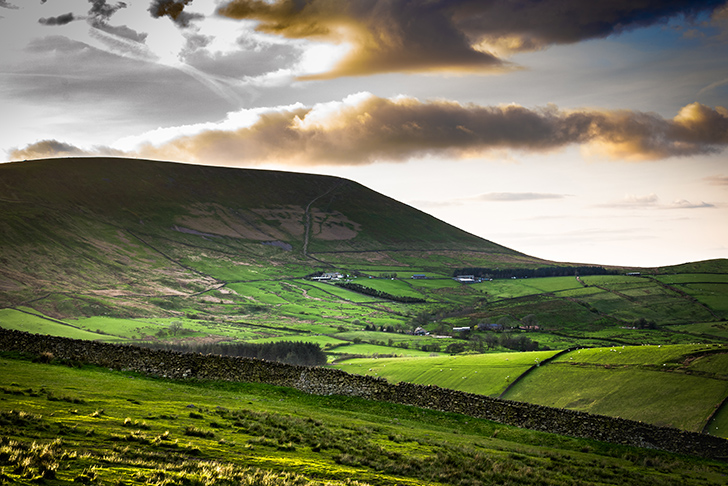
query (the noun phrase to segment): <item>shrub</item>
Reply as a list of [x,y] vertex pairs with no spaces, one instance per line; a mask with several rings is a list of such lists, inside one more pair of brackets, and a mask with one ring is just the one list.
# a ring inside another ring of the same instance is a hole
[[192,426],[188,426],[183,430],[183,434],[187,436],[203,438],[214,438],[215,434],[213,431],[206,430],[202,429]]

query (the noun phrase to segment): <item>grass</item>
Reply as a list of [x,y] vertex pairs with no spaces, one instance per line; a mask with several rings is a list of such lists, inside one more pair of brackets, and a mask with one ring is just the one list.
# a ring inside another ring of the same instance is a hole
[[407,358],[353,359],[337,364],[336,367],[347,372],[381,377],[395,383],[401,381],[431,385],[473,393],[492,396],[499,396],[510,383],[532,366],[555,354],[555,351],[539,352],[507,353],[455,356],[435,356],[415,358]]
[[555,407],[572,409],[625,418],[700,432],[713,411],[728,395],[728,382],[726,378],[727,355],[723,354],[701,358],[704,352],[723,352],[719,346],[694,345],[676,345],[671,346],[613,347],[572,351],[528,375],[506,393],[505,398]]
[[31,310],[32,315],[13,309],[0,309],[0,327],[7,329],[20,330],[38,334],[43,334],[77,339],[90,340],[102,339],[112,341],[116,340],[112,337],[106,336],[70,325],[66,325],[48,319],[37,311]]
[[[284,388],[240,383],[177,382],[88,367],[80,369],[2,358],[0,364],[0,471],[3,481],[15,484],[200,484],[337,485],[524,484],[544,485],[571,484],[680,485],[716,484],[724,482],[728,466],[724,463],[513,428],[473,418],[347,397],[315,397]],[[47,400],[48,393],[71,394],[83,401],[76,403]]]

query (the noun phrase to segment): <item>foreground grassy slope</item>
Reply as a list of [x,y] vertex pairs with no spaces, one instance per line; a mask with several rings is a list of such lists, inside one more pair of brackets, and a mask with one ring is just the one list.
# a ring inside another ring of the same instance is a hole
[[547,485],[580,484],[671,485],[724,484],[728,477],[728,467],[723,463],[512,428],[473,418],[351,398],[308,396],[290,389],[239,383],[199,383],[149,379],[135,375],[87,367],[78,369],[5,358],[0,358],[0,458],[3,480],[19,484],[65,484],[80,483],[127,484],[267,484],[271,485],[322,484],[338,485],[351,484],[530,484]]

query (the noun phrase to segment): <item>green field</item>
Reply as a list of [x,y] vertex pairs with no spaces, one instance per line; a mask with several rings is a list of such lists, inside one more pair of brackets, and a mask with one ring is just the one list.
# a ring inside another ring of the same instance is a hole
[[39,334],[45,334],[75,339],[115,341],[114,337],[87,331],[87,330],[51,320],[30,309],[22,313],[23,307],[19,310],[13,309],[0,309],[0,327],[7,329],[19,330]]
[[728,470],[725,463],[514,428],[469,417],[347,397],[315,397],[290,389],[242,383],[177,382],[89,367],[81,369],[0,358],[0,468],[3,483],[27,485],[38,484],[185,484],[207,486],[227,484],[353,486],[379,485],[490,484],[554,485],[566,484],[677,485],[725,484]]
[[[625,418],[701,432],[715,409],[728,395],[728,378],[726,374],[726,360],[728,356],[720,345],[674,345],[664,346],[617,347],[578,350],[562,355],[552,362],[539,368],[525,377],[506,393],[505,398],[539,404]],[[711,429],[710,433],[728,438],[728,429]]]
[[443,356],[400,359],[392,358],[368,359],[353,359],[338,363],[336,367],[347,372],[382,377],[393,383],[402,381],[420,384],[426,384],[473,393],[494,396],[500,395],[510,383],[529,368],[553,355],[554,351],[542,352],[507,353],[479,355]]

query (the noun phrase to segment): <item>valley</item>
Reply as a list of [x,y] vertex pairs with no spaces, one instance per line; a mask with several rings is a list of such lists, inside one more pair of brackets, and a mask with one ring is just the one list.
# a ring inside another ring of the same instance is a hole
[[235,343],[305,342],[319,346],[329,366],[360,374],[605,415],[728,437],[728,374],[722,347],[728,344],[728,260],[713,260],[661,268],[624,268],[574,262],[553,262],[526,255],[467,233],[351,181],[330,177],[269,171],[214,168],[161,162],[86,158],[0,165],[0,326],[4,328],[69,338],[209,353]]

